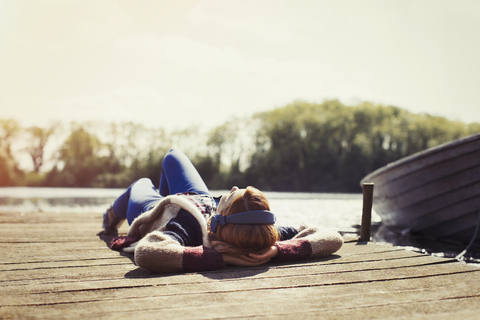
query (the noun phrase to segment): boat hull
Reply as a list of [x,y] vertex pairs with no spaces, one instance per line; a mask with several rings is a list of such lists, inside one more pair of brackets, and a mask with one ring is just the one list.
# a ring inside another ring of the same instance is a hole
[[480,133],[453,141],[415,154],[392,163],[373,172],[362,179],[361,183],[373,182],[375,186],[373,201],[373,206],[376,212],[381,216],[383,224],[400,230],[404,233],[408,232],[441,239],[447,239],[467,242],[471,240],[476,227],[480,210]]

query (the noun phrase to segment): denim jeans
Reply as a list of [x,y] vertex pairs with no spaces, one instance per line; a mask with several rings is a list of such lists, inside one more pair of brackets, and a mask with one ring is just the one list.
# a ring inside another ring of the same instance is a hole
[[171,149],[164,158],[162,165],[159,188],[159,193],[155,188],[151,180],[147,178],[141,178],[129,186],[124,193],[117,198],[113,204],[113,208],[116,215],[121,219],[127,219],[129,226],[135,218],[152,207],[164,197],[178,193],[191,192],[206,195],[210,194],[206,185],[198,172],[189,159],[180,151],[176,149]]

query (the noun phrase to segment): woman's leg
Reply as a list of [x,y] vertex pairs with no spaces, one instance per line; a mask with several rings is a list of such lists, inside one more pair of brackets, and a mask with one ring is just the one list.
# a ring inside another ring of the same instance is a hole
[[142,178],[130,185],[124,193],[115,200],[112,206],[116,216],[120,219],[127,219],[130,226],[136,217],[147,210],[163,198],[159,195],[150,179],[146,178]]
[[187,156],[177,149],[171,149],[164,159],[162,165],[162,170],[160,180],[159,191],[162,196],[166,196],[172,194],[188,192],[194,192],[209,195],[209,190],[198,172]]

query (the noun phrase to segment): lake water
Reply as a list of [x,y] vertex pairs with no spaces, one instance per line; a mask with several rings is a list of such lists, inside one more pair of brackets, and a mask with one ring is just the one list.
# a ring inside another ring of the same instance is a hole
[[[362,203],[362,194],[299,193],[273,192],[266,192],[272,211],[276,213],[278,225],[297,225],[302,222],[311,225],[317,225],[345,232],[355,232],[355,227],[361,223]],[[0,188],[0,211],[29,212],[60,212],[64,213],[87,212],[102,214],[108,206],[125,190],[123,189],[70,188],[38,188],[16,187],[14,188]],[[215,196],[228,193],[228,190],[214,190],[211,194]],[[373,220],[374,224],[380,222],[380,217],[374,213]]]

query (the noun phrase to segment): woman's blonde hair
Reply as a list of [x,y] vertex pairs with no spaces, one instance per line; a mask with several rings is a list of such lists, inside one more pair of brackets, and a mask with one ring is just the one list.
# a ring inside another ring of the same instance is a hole
[[[265,252],[278,241],[279,236],[277,228],[272,224],[228,224],[224,225],[219,225],[216,234],[209,232],[209,237],[213,248],[220,252],[235,256],[251,253],[255,253],[259,254]],[[264,194],[254,187],[248,186],[242,197],[235,198],[231,203],[221,214],[227,216],[242,212],[256,210],[271,210],[268,201]]]

